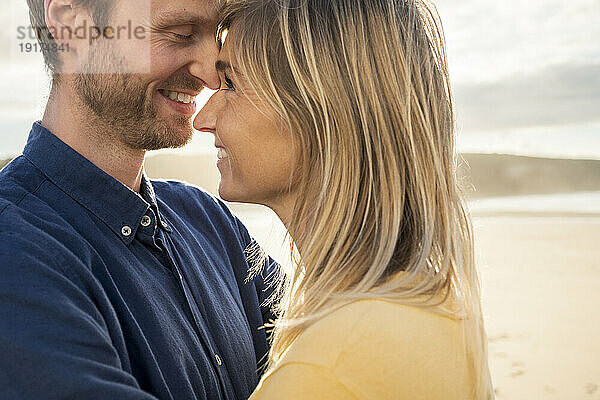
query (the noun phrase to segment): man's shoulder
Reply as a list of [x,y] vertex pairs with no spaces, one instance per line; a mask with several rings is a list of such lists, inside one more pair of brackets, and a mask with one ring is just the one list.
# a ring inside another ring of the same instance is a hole
[[75,235],[71,234],[64,227],[52,226],[54,230],[60,229],[64,234],[60,236],[51,233],[49,229],[50,225],[45,224],[43,219],[33,213],[13,204],[5,204],[3,199],[0,199],[0,208],[5,207],[0,216],[0,266],[2,267],[3,275],[0,280],[4,281],[14,279],[15,274],[25,269],[29,271],[39,270],[54,271],[61,275],[72,277],[81,273],[88,274],[88,268],[82,262],[81,254],[75,254],[74,250],[86,247],[85,243]]
[[42,215],[46,215],[52,211],[49,207],[38,195],[40,189],[47,180],[45,176],[23,156],[19,156],[13,160],[0,171],[0,231],[12,230],[17,226],[27,226],[33,223],[36,218],[42,221]]
[[0,233],[4,240],[0,242],[0,247],[6,248],[12,246],[6,243],[8,239],[14,239],[16,244],[22,241],[34,243],[43,249],[50,250],[57,247],[61,243],[72,243],[77,240],[77,235],[70,225],[63,220],[58,214],[44,203],[39,202],[39,209],[35,209],[29,205],[24,207],[21,203],[15,203],[0,197]]
[[35,194],[36,190],[44,180],[39,176],[33,177],[31,165],[22,157],[18,157],[6,166],[0,173],[0,232],[5,231],[12,231],[17,227],[27,227],[35,213],[41,207],[28,207],[24,205],[24,201],[29,196]]
[[[15,170],[1,171],[0,176],[0,265],[7,262],[16,265],[21,261],[37,259],[48,265],[56,265],[61,262],[67,264],[78,261],[80,255],[89,251],[89,247],[85,241],[61,215],[37,193],[37,188],[41,186],[46,179],[30,174],[33,180],[27,181],[20,177],[17,168],[28,166],[16,160],[7,167]],[[75,258],[77,252],[82,253]]]
[[29,194],[34,193],[37,188],[45,181],[45,177],[23,156],[19,156],[13,160],[0,171],[0,216],[9,205],[17,205]]

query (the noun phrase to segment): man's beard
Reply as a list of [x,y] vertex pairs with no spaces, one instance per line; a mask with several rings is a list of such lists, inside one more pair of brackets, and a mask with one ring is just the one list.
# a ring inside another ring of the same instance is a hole
[[[142,74],[127,73],[125,59],[114,49],[107,47],[110,45],[97,44],[90,52],[83,65],[75,76],[75,90],[84,105],[125,145],[132,149],[153,150],[182,147],[190,141],[193,135],[192,119],[181,115],[171,115],[167,118],[158,116],[158,112],[153,101],[154,93],[148,91],[148,85]],[[197,91],[201,90],[198,80],[183,71],[180,71],[166,80],[161,87]],[[110,132],[98,132],[105,135]]]

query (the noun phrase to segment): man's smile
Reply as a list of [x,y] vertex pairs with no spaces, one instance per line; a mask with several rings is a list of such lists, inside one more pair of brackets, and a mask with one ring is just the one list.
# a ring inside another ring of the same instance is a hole
[[170,106],[176,112],[190,117],[195,114],[196,110],[196,103],[195,99],[197,94],[193,95],[189,93],[182,92],[163,89],[158,89],[157,91],[166,104]]
[[182,92],[166,90],[167,89],[161,89],[157,90],[164,96],[167,97],[172,100],[175,101],[185,104],[189,104],[194,102],[195,100],[196,95],[192,95]]

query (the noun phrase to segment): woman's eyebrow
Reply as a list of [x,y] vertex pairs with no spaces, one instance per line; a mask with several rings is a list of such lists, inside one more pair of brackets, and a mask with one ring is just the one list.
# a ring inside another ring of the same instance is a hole
[[229,62],[222,60],[217,60],[215,64],[215,69],[219,72],[224,72],[227,70],[232,71],[233,74],[238,78],[243,78],[243,76],[240,72],[239,70],[232,66]]
[[217,60],[215,64],[215,66],[216,70],[220,72],[224,71],[228,69],[233,70],[231,66],[228,62],[221,60]]

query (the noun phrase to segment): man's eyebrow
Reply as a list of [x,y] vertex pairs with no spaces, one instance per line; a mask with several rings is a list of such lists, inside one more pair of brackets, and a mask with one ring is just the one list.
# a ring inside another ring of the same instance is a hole
[[214,21],[211,21],[207,18],[197,15],[192,14],[188,12],[178,11],[171,11],[155,15],[151,20],[151,25],[157,27],[165,27],[183,25],[191,25],[206,26],[210,24],[214,24]]

